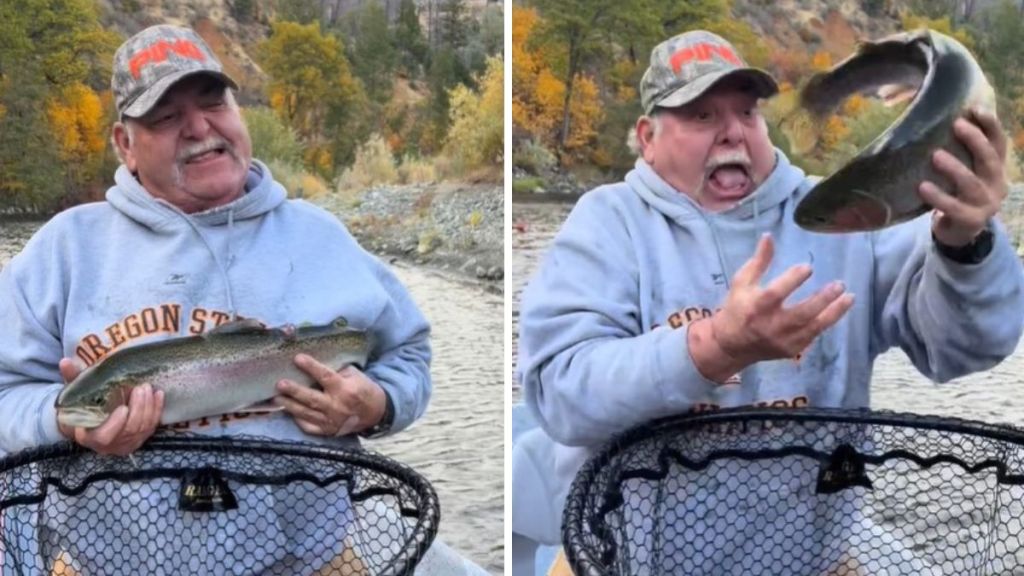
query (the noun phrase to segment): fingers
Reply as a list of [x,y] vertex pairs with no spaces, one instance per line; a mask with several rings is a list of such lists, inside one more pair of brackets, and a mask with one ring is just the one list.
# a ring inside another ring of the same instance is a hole
[[294,359],[294,364],[315,380],[325,389],[332,385],[337,385],[339,382],[336,370],[326,365],[319,362],[307,354],[298,354]]
[[733,278],[734,285],[743,286],[757,284],[768,268],[774,255],[774,243],[770,235],[766,234],[760,238],[753,256],[736,272]]
[[816,334],[820,333],[836,324],[853,306],[855,302],[855,298],[854,294],[846,293],[829,304],[822,313],[818,315],[815,322],[817,327]]
[[990,144],[999,158],[1005,160],[1008,150],[1008,140],[1000,122],[994,113],[977,107],[971,109],[971,118],[976,126],[984,133],[984,137]]
[[98,452],[106,454],[111,452],[107,450],[121,434],[127,421],[129,408],[123,405],[117,407],[101,425],[93,429],[75,428],[75,439],[77,443],[90,448]]
[[797,265],[788,269],[781,275],[766,286],[762,296],[759,300],[759,307],[763,309],[771,308],[780,306],[785,300],[811,276],[812,270],[809,265]]
[[63,379],[68,383],[74,380],[78,375],[85,368],[82,362],[77,358],[64,358],[59,361],[58,368]]
[[163,391],[155,391],[149,383],[133,388],[129,401],[129,413],[124,429],[125,434],[132,435],[143,435],[147,437],[154,432],[159,423],[162,412],[163,398]]
[[[296,419],[303,419],[321,426],[327,423],[326,413],[330,409],[330,398],[317,399],[311,402],[300,400],[283,392],[280,396],[276,397],[275,402]],[[291,385],[304,391],[309,390],[290,382]],[[322,393],[316,392],[322,396]]]
[[830,283],[820,290],[794,306],[789,310],[793,318],[798,324],[807,325],[815,321],[822,312],[830,305],[844,294],[845,286],[841,281],[835,281]]

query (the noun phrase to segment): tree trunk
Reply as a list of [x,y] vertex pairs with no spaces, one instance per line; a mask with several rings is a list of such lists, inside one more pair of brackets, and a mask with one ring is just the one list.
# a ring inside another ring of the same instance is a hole
[[558,139],[556,155],[560,165],[561,163],[566,141],[571,127],[570,118],[571,99],[573,93],[574,81],[580,58],[581,40],[577,35],[570,38],[569,49],[569,56],[567,77],[565,85],[565,96],[563,106],[563,113],[562,124]]

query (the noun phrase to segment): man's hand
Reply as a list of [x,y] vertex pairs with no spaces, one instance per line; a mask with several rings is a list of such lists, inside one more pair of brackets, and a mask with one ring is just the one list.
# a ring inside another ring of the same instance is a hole
[[[155,431],[159,425],[164,403],[164,391],[154,391],[148,383],[132,390],[128,405],[117,407],[99,427],[88,429],[79,427],[73,428],[58,424],[63,435],[81,445],[101,454],[112,455],[127,455],[138,449]],[[64,357],[59,364],[59,369],[65,382],[71,382],[83,368],[72,359]]]
[[921,199],[934,208],[932,227],[935,238],[944,245],[951,247],[961,247],[970,243],[985,227],[988,220],[998,212],[1008,193],[1008,186],[1005,174],[1005,164],[1007,153],[1007,139],[997,119],[993,114],[978,110],[972,110],[973,123],[964,118],[956,119],[953,128],[956,136],[972,155],[974,167],[973,171],[954,156],[943,150],[936,151],[931,158],[935,168],[950,180],[956,188],[952,194],[930,181],[923,181],[918,188]]
[[347,366],[338,372],[303,353],[295,356],[295,364],[319,383],[323,390],[312,389],[288,380],[279,381],[277,388],[281,395],[276,400],[293,417],[300,428],[308,434],[323,436],[338,436],[355,433],[376,425],[383,417],[386,407],[386,396],[384,390],[354,366]]
[[838,282],[834,282],[802,301],[788,308],[782,307],[785,300],[811,276],[811,268],[806,265],[793,266],[762,289],[760,282],[773,257],[774,245],[769,235],[760,239],[754,255],[736,272],[722,308],[715,315],[689,325],[688,343],[691,356],[700,373],[710,380],[722,382],[757,361],[795,357],[806,349],[819,334],[836,323],[852,306],[855,298]]

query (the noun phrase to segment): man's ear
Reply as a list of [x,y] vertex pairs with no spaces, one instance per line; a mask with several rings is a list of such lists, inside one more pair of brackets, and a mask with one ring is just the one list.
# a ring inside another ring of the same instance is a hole
[[135,161],[130,146],[130,137],[128,127],[122,122],[117,122],[113,125],[112,134],[112,143],[115,147],[118,156],[130,171],[135,171]]
[[651,117],[647,116],[643,116],[638,119],[634,129],[637,143],[640,152],[640,156],[649,164],[653,164],[653,151],[651,145],[655,136],[654,123]]

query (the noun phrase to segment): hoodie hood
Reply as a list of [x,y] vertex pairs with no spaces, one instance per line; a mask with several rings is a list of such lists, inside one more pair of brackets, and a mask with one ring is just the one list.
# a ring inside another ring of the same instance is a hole
[[121,165],[115,173],[115,185],[106,192],[106,200],[116,209],[133,220],[155,231],[165,231],[185,225],[181,216],[186,216],[201,226],[217,226],[227,224],[230,220],[239,221],[260,216],[276,208],[286,199],[287,195],[283,187],[274,180],[268,167],[260,161],[252,159],[243,195],[230,203],[201,212],[186,215],[179,209],[167,201],[153,197],[125,166]]
[[[750,219],[775,208],[796,193],[805,176],[803,171],[790,163],[785,155],[776,148],[776,164],[769,176],[749,195],[732,207],[718,214],[734,219]],[[666,182],[642,158],[638,158],[634,168],[626,175],[625,180],[636,193],[655,209],[676,221],[697,217],[703,218],[709,213],[685,193],[678,191]]]

